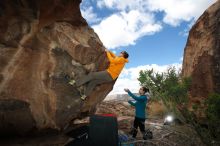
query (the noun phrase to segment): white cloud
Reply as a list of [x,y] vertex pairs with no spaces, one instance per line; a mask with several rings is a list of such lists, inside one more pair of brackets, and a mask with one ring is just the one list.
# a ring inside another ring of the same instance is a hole
[[146,10],[146,8],[145,8],[147,5],[147,0],[99,0],[97,1],[97,5],[99,8],[103,8],[105,7],[111,9],[116,9],[121,10],[123,11],[128,10],[128,11],[137,9],[140,10]]
[[92,26],[97,34],[98,34],[101,40],[107,48],[116,48],[120,46],[123,46],[134,45],[136,40],[142,37],[142,36],[152,34],[161,30],[161,28],[162,28],[160,24],[154,22],[154,18],[151,14],[147,13],[141,13],[140,11],[136,10],[131,10],[133,11],[125,12],[125,11],[115,14],[112,15],[102,20],[100,24]]
[[164,2],[164,0],[117,0],[98,0],[97,4],[100,8],[107,7],[105,8],[115,9],[123,11],[139,10],[143,12],[145,12],[150,11],[154,13],[160,12],[164,13],[163,22],[169,24],[173,26],[177,26],[178,25],[183,21],[188,21],[195,20],[212,4],[218,0],[201,0],[197,1],[193,0],[166,0],[166,2]]
[[101,37],[100,38],[106,47],[109,48],[114,49],[118,47],[131,45],[135,45],[136,41],[140,38],[146,35],[151,35],[161,30],[162,28],[161,24],[160,23],[155,21],[155,16],[150,13],[143,8],[145,6],[146,2],[142,0],[121,0],[123,1],[117,0],[98,0],[97,3],[98,7],[102,8],[106,7],[105,8],[117,10],[117,13],[115,13],[107,17],[101,21],[101,23],[94,26],[92,26],[97,34]]
[[[195,21],[208,7],[217,0],[201,0],[197,1],[193,0],[166,0],[166,2],[163,0],[98,0],[92,2],[96,3],[98,8],[103,9],[110,9],[112,13],[102,18],[102,21],[98,21],[100,20],[94,12],[92,8],[84,9],[83,14],[87,20],[91,23],[96,22],[100,22],[92,26],[97,34],[98,34],[103,43],[107,48],[114,49],[122,46],[135,45],[136,41],[142,37],[147,35],[151,35],[162,30],[163,22],[172,26],[178,26],[181,22],[185,21],[190,23]],[[185,36],[188,34],[188,29],[186,29],[178,34]],[[155,18],[159,12],[162,14],[161,20]]]
[[100,21],[101,19],[102,18],[98,18],[97,14],[95,13],[93,7],[91,6],[85,7],[87,6],[82,6],[81,9],[81,13],[83,18],[84,18],[88,21],[90,22],[88,23],[96,23]]
[[173,66],[178,70],[182,68],[182,64],[178,63],[174,63],[174,64],[165,65],[161,65],[161,66],[156,64],[146,65],[144,65],[132,68],[124,69],[123,70],[116,82],[113,89],[109,94],[110,95],[119,94],[123,94],[125,93],[123,89],[125,88],[129,88],[132,92],[136,92],[138,91],[140,87],[139,82],[137,79],[139,76],[139,72],[142,70],[152,69],[153,68],[155,72],[159,72],[160,73],[164,72],[169,68],[167,67]]
[[196,20],[193,20],[189,23],[188,23],[187,27],[182,31],[179,32],[179,35],[184,36],[188,36],[190,30],[194,24],[195,24]]
[[155,12],[159,11],[164,12],[164,16],[163,20],[164,22],[173,26],[177,26],[178,25],[183,21],[193,21],[197,19],[207,8],[217,0],[201,0],[197,1],[193,0],[166,0],[166,2],[163,1],[165,0],[148,0],[148,7],[151,11]]

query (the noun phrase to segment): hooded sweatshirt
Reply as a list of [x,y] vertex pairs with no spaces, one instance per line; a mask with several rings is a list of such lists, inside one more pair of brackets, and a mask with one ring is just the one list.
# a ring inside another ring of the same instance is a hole
[[145,116],[147,115],[145,115],[146,113],[145,112],[146,106],[148,99],[146,95],[142,95],[138,96],[135,95],[129,91],[128,92],[129,96],[130,96],[136,101],[134,102],[130,100],[127,102],[129,103],[133,106],[135,107],[135,116],[139,118],[143,119],[147,118]]
[[118,77],[122,70],[126,62],[127,64],[128,60],[129,59],[125,59],[124,57],[119,57],[112,53],[113,52],[107,51],[107,56],[109,60],[110,64],[107,70],[107,71],[111,76],[114,80]]

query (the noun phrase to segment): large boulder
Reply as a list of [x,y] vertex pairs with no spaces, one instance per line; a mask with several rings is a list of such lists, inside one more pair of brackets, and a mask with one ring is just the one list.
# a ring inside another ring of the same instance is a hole
[[95,32],[88,25],[86,21],[82,18],[79,7],[81,0],[1,0],[0,3],[0,91],[0,130],[2,135],[11,134],[19,134],[23,135],[32,132],[32,133],[48,129],[62,130],[70,121],[87,115],[93,112],[96,105],[101,102],[112,89],[114,82],[98,86],[89,96],[86,101],[81,101],[79,89],[68,84],[68,78],[74,79],[93,71],[105,70],[108,65],[108,61],[105,52],[105,48]]
[[210,93],[220,93],[220,1],[218,1],[207,9],[197,21],[190,31],[186,46],[184,51],[183,70],[183,77],[192,77],[192,84],[190,92],[190,96],[195,99],[196,98],[204,99],[208,97]]

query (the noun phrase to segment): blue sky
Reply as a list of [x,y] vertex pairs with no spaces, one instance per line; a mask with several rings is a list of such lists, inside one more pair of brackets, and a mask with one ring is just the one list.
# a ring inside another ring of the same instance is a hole
[[118,79],[111,94],[115,94],[124,93],[123,88],[128,88],[135,92],[138,90],[139,86],[137,79],[139,71],[142,70],[154,68],[156,71],[161,72],[166,70],[168,66],[176,66],[177,69],[181,68],[183,56],[184,48],[186,44],[188,33],[191,27],[202,13],[212,4],[217,1],[215,0],[160,0],[83,0],[80,6],[82,15],[97,34],[105,47],[117,54],[123,50],[127,51],[130,55],[129,62],[124,69]]

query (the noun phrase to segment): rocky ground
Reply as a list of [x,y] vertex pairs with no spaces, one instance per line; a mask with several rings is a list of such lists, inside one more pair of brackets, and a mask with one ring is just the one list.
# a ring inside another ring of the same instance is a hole
[[[148,118],[145,123],[146,128],[151,130],[153,133],[153,139],[144,141],[143,139],[142,141],[142,136],[139,132],[135,141],[131,141],[130,143],[135,143],[135,145],[140,146],[199,146],[205,146],[193,128],[189,125],[185,123],[183,123],[175,122],[170,125],[164,125],[164,117],[166,112],[165,109],[161,103],[150,103],[148,109]],[[108,101],[110,102],[103,102],[98,108],[97,113],[107,113],[109,112],[114,113],[119,116],[118,117],[118,122],[119,130],[123,131],[127,135],[133,122],[134,110],[134,109],[125,102],[121,102],[113,101],[115,102]]]
[[[130,141],[130,143],[135,143],[136,146],[199,146],[205,146],[195,131],[190,125],[183,123],[174,123],[170,125],[164,125],[163,115],[165,114],[164,109],[161,104],[153,104],[151,103],[148,109],[149,114],[147,119],[145,123],[147,129],[150,129],[153,133],[153,139],[143,141],[140,132],[139,132],[135,141]],[[128,135],[128,133],[132,124],[134,115],[134,109],[125,102],[119,101],[121,102],[113,101],[115,102],[110,101],[104,102],[98,106],[96,114],[111,113],[117,115],[118,122],[118,126],[121,133]],[[64,134],[58,134],[55,132],[51,135],[45,134],[42,136],[26,138],[4,139],[1,140],[0,143],[1,146],[56,146],[61,146],[65,145],[70,138]],[[85,118],[86,119],[75,121],[75,125],[77,122],[78,124],[83,123],[88,123],[89,119]]]

